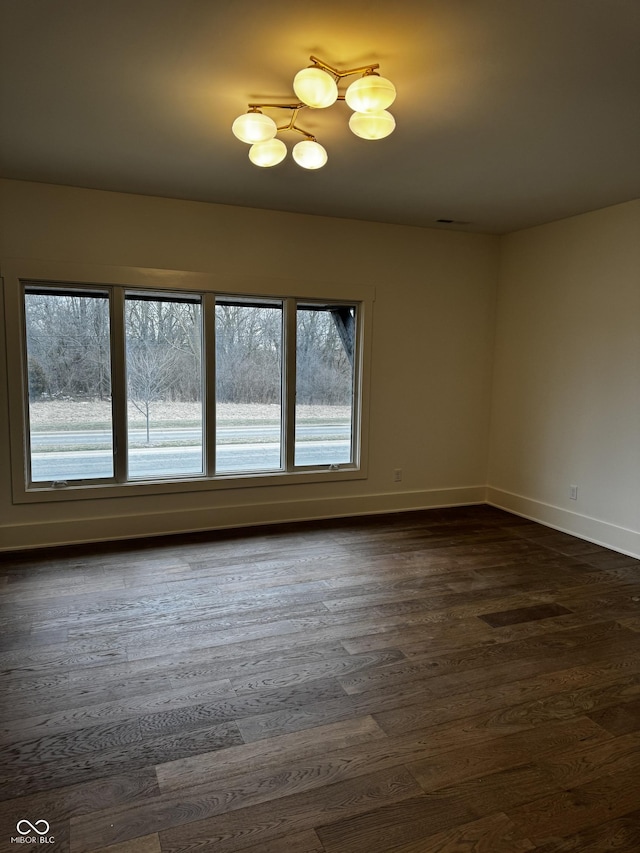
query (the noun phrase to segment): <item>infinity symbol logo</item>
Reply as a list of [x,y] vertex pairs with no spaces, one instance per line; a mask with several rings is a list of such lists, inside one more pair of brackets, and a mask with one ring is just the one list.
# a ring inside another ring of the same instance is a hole
[[45,819],[39,820],[34,824],[27,820],[23,819],[17,822],[16,831],[22,835],[26,835],[33,831],[40,835],[46,835],[49,831],[50,825]]

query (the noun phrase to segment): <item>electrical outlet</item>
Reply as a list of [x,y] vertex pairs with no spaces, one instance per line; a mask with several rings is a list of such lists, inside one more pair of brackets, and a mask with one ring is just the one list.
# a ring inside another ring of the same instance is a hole
[[393,478],[394,482],[401,482],[402,480],[402,469],[398,468],[395,468],[393,474]]
[[569,496],[570,500],[577,500],[578,494],[578,486],[576,485],[570,485]]

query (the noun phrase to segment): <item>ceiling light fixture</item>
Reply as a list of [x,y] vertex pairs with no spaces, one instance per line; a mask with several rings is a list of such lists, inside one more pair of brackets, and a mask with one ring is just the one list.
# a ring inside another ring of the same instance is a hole
[[373,140],[384,138],[392,133],[395,128],[395,119],[386,109],[374,112],[354,112],[349,121],[349,126],[353,133],[361,138]]
[[373,70],[365,72],[362,77],[352,83],[346,91],[345,99],[349,107],[355,111],[366,113],[377,112],[384,110],[394,102],[396,95],[396,90],[393,84],[387,79],[382,77]]
[[[300,101],[294,103],[248,104],[248,112],[235,119],[232,126],[233,133],[240,140],[251,145],[249,156],[251,162],[260,167],[270,167],[282,162],[287,152],[286,145],[275,136],[280,132],[295,131],[306,138],[293,147],[292,156],[296,163],[305,169],[314,170],[324,166],[328,158],[327,152],[314,136],[296,124],[298,113],[305,108],[325,109],[342,100],[354,111],[349,121],[349,128],[360,138],[371,140],[382,139],[392,133],[396,125],[394,117],[386,110],[396,98],[395,85],[378,74],[379,63],[346,70],[337,69],[311,55],[312,65],[298,72],[293,81],[294,92]],[[270,116],[263,114],[262,109],[285,110],[292,112],[289,121],[278,126]],[[340,94],[338,84],[343,78],[358,74],[362,75],[347,88],[344,94]]]
[[293,158],[297,164],[306,169],[313,170],[320,168],[325,165],[328,159],[327,153],[323,146],[314,140],[305,140],[297,143],[293,148],[292,153]]
[[262,167],[270,167],[278,164],[286,157],[287,151],[286,145],[276,137],[268,140],[256,143],[252,145],[249,151],[249,159],[256,165]]
[[275,137],[277,132],[277,126],[274,120],[269,116],[265,115],[256,107],[251,107],[247,113],[240,116],[233,123],[232,130],[235,136],[242,141],[249,144],[264,142]]
[[326,108],[333,105],[338,97],[338,89],[336,79],[323,68],[316,65],[298,71],[294,78],[293,85],[294,92],[303,103],[312,108]]

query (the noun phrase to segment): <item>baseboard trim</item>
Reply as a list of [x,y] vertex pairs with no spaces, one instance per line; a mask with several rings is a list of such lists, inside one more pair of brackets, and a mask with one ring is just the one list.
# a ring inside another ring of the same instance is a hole
[[64,545],[111,541],[226,529],[398,512],[485,503],[485,486],[468,486],[455,488],[372,494],[358,497],[339,497],[217,506],[193,509],[176,509],[166,512],[119,515],[37,522],[0,527],[0,551],[15,551]]
[[640,532],[623,527],[520,495],[488,486],[486,490],[486,502],[493,506],[558,530],[636,558],[640,558]]

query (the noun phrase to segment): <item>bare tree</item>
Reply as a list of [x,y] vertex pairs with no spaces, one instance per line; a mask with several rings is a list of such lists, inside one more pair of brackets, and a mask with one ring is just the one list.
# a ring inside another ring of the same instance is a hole
[[173,300],[128,298],[126,304],[127,377],[129,398],[136,409],[142,413],[145,419],[147,444],[150,444],[151,408],[154,402],[201,398],[201,366],[200,362],[201,342],[200,303]]
[[174,382],[176,354],[170,349],[159,347],[148,341],[139,341],[127,348],[127,375],[129,400],[133,405],[145,418],[146,436],[146,443],[150,446],[151,407],[152,403],[166,399],[168,390]]
[[[39,397],[106,398],[110,396],[110,347],[108,298],[106,294],[28,291],[26,303],[30,395],[33,400]],[[129,295],[126,299],[126,334],[129,396],[134,406],[144,415],[149,439],[152,404],[161,401],[197,401],[202,399],[201,341],[201,302],[193,298]],[[280,305],[259,305],[219,300],[216,305],[216,396],[222,402],[279,403],[281,399],[282,309]],[[337,405],[349,404],[352,392],[352,370],[350,354],[330,308],[309,305],[297,308],[297,402]]]
[[30,395],[34,396],[59,397],[63,396],[104,399],[110,397],[110,354],[108,300],[106,296],[30,293],[26,292],[26,324],[29,360]]
[[282,316],[282,308],[219,303],[216,308],[216,395],[219,402],[254,403],[279,403],[281,398]]
[[297,314],[296,369],[297,376],[296,397],[298,403],[305,404],[343,405],[351,402],[352,386],[352,367],[349,358],[329,310],[318,310],[314,308],[299,308]]

